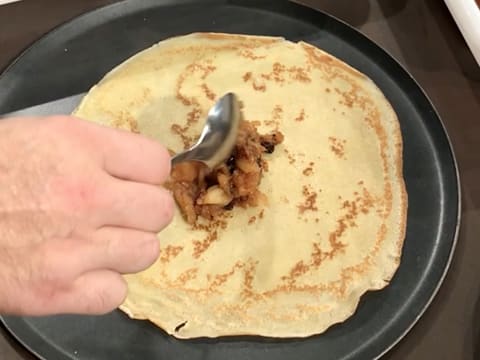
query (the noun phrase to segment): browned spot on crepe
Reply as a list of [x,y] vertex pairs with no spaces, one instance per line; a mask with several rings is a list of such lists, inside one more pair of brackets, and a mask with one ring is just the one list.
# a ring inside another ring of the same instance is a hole
[[305,119],[306,113],[305,115],[305,111],[303,108],[300,113],[295,119],[296,122],[303,122]]
[[286,148],[284,147],[283,151],[284,151],[287,156],[289,163],[289,164],[293,165],[296,161],[296,159],[292,153]]
[[209,88],[207,84],[202,84],[202,89],[206,97],[210,100],[214,101],[216,98],[216,94]]
[[243,75],[243,80],[246,82],[252,82],[253,90],[262,91],[266,91],[268,86],[266,82],[273,82],[279,84],[283,84],[287,82],[291,83],[294,82],[307,83],[311,82],[310,72],[312,68],[305,68],[294,66],[288,67],[278,62],[273,64],[271,72],[254,74],[251,70]]
[[170,245],[166,247],[162,249],[161,249],[159,258],[161,262],[166,263],[167,263],[178,256],[183,250],[185,248],[182,246],[176,246]]
[[[345,251],[347,244],[341,242],[341,238],[349,228],[356,227],[356,220],[361,214],[366,215],[375,205],[373,199],[367,189],[363,187],[362,192],[363,196],[358,200],[345,201],[341,206],[343,213],[336,221],[336,227],[329,235],[329,243],[332,250],[326,251],[322,251],[319,243],[314,243],[311,255],[309,260],[301,260],[290,270],[289,274],[281,278],[287,285],[283,284],[278,286],[274,291],[264,293],[265,296],[272,296],[278,292],[287,291],[301,291],[303,287],[296,286],[296,279],[307,273],[313,268],[317,268],[321,266],[324,261],[332,260],[338,253]],[[312,286],[307,291],[321,290],[332,291],[342,295],[345,289],[347,278],[343,278],[343,282],[337,283],[332,283],[327,286]],[[310,191],[307,186],[304,189],[304,194],[310,195]],[[304,286],[303,290],[306,290]]]
[[341,159],[345,159],[345,150],[346,140],[339,139],[334,137],[329,137],[330,146],[330,150],[339,158]]
[[308,167],[305,168],[302,173],[304,174],[302,175],[308,176],[306,177],[313,175],[314,171],[314,167],[315,163],[314,162],[310,162],[308,166]]
[[[196,62],[188,65],[182,73],[178,77],[176,84],[176,97],[182,104],[190,109],[187,115],[186,123],[184,125],[174,124],[171,127],[172,132],[180,137],[183,143],[185,149],[191,147],[195,141],[195,137],[188,135],[193,124],[195,124],[201,119],[202,111],[198,99],[193,96],[184,95],[183,88],[184,84],[191,76],[199,75],[202,80],[205,80],[210,74],[216,70],[215,66],[211,65],[211,61],[206,60],[202,63]],[[205,94],[205,96],[211,100],[215,100],[215,95],[204,82],[201,86]]]
[[267,57],[264,55],[257,55],[250,49],[244,49],[238,52],[243,57],[253,60],[265,59]]
[[318,211],[318,208],[316,204],[317,200],[318,194],[312,190],[309,186],[304,186],[302,191],[304,198],[304,202],[298,205],[297,206],[300,214],[303,214],[308,211],[312,211],[314,212]]

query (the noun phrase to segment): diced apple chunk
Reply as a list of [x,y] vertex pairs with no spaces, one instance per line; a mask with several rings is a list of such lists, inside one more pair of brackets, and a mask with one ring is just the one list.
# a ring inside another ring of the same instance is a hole
[[214,205],[225,206],[229,204],[233,199],[233,198],[226,193],[220,186],[215,185],[207,189],[206,193],[200,196],[197,200],[197,205]]

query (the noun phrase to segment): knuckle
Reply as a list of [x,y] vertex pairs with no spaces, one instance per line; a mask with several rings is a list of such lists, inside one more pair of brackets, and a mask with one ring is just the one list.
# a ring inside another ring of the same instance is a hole
[[[52,141],[59,144],[64,147],[68,145],[68,150],[73,151],[81,148],[84,153],[92,150],[95,137],[91,137],[91,124],[85,121],[79,119],[73,116],[61,115],[46,117],[43,129],[43,136],[45,136]],[[63,141],[65,139],[69,140],[67,142]],[[73,144],[77,145],[74,147],[71,145]]]
[[75,180],[69,177],[58,177],[54,184],[54,190],[60,198],[61,204],[63,209],[69,212],[78,213],[83,213],[88,211],[95,207],[99,200],[98,191],[93,181],[86,179],[79,179]]
[[[58,294],[68,288],[71,280],[70,272],[63,269],[59,269],[59,264],[58,260],[63,255],[58,252],[56,248],[51,246],[41,245],[36,248],[30,256],[29,266],[23,267],[22,281],[27,284],[31,293],[35,298],[37,303],[43,311],[51,306],[56,300]],[[30,311],[35,311],[31,309]]]
[[55,115],[47,117],[45,121],[47,121],[48,124],[54,126],[63,126],[68,119],[68,117],[67,116],[59,115]]
[[65,135],[69,133],[72,129],[72,128],[75,123],[71,117],[62,115],[53,115],[55,116],[50,116],[45,119],[45,121],[49,130],[54,130],[55,137],[56,136],[58,136],[59,131],[63,135]]
[[33,257],[33,262],[28,269],[28,275],[31,283],[37,284],[39,288],[48,292],[63,285],[66,273],[58,270],[56,266],[58,254],[55,253],[55,249],[47,246],[38,246]]

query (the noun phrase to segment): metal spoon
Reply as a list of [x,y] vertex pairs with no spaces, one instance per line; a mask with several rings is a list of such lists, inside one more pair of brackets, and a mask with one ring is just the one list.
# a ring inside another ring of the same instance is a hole
[[237,138],[241,115],[238,100],[236,95],[232,93],[228,93],[219,100],[209,111],[205,126],[197,143],[189,149],[172,157],[172,165],[187,161],[196,161],[204,163],[210,168],[214,168],[230,157]]

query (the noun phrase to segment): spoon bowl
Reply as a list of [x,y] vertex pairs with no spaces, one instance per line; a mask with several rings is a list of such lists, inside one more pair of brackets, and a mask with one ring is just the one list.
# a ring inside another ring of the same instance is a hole
[[236,95],[232,93],[228,93],[217,101],[217,102],[209,111],[205,125],[199,139],[196,144],[189,149],[172,157],[172,165],[187,161],[197,161],[203,163],[212,169],[219,165],[224,161],[229,158],[236,143],[241,116],[238,99]]

